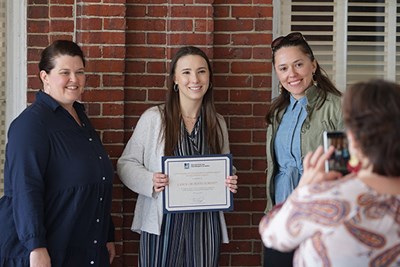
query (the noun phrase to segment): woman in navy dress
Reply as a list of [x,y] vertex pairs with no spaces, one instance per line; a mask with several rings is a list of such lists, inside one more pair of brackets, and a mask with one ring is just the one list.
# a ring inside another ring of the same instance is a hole
[[114,173],[113,167],[98,135],[90,123],[82,104],[78,102],[85,86],[84,57],[81,48],[73,41],[57,40],[43,51],[39,65],[40,73],[43,89],[37,93],[35,102],[23,111],[12,123],[8,132],[8,141],[6,149],[5,176],[5,195],[0,200],[0,266],[29,266],[33,267],[66,266],[110,266],[115,254],[114,239],[114,228],[111,218],[112,181]]

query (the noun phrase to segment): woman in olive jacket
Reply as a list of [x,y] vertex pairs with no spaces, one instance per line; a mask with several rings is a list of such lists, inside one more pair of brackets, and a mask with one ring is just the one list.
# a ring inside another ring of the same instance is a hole
[[[270,211],[273,205],[284,202],[298,184],[303,171],[302,161],[307,152],[315,150],[322,142],[323,131],[343,130],[341,103],[341,93],[333,84],[319,65],[309,45],[302,34],[298,32],[294,32],[277,38],[271,43],[272,53],[272,62],[276,73],[280,82],[279,86],[280,94],[273,102],[269,111],[266,116],[266,121],[268,125],[266,149],[267,159],[267,203],[266,212]],[[281,253],[270,248],[266,248],[264,256],[264,265],[269,267],[280,266],[278,267],[292,266],[293,253]]]

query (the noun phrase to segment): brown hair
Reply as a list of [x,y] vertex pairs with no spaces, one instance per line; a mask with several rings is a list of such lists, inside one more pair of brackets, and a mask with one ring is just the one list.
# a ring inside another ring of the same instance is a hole
[[81,59],[84,66],[85,66],[85,58],[83,53],[81,49],[75,42],[67,40],[56,40],[49,46],[43,50],[41,54],[41,58],[38,66],[39,68],[39,72],[43,70],[48,74],[53,69],[55,65],[54,61],[56,57],[63,55],[73,56],[79,56]]
[[[328,77],[326,73],[322,68],[317,61],[316,62],[316,70],[314,74],[313,78],[318,84],[318,91],[319,103],[316,108],[319,109],[324,103],[327,97],[328,92],[332,93],[335,95],[341,96],[341,93],[335,86]],[[312,50],[311,48],[303,36],[299,33],[298,33],[302,37],[294,40],[287,37],[294,33],[291,33],[286,36],[282,36],[275,39],[272,43],[273,45],[277,39],[281,39],[278,45],[274,46],[272,49],[272,63],[275,67],[275,55],[277,51],[283,47],[298,47],[302,53],[304,53],[312,62],[316,60]],[[268,112],[266,116],[266,123],[271,124],[275,118],[279,123],[279,120],[275,116],[278,112],[283,110],[289,105],[290,101],[290,93],[286,90],[282,90],[282,93],[278,97],[274,99]]]
[[179,59],[182,57],[190,55],[198,55],[206,60],[210,75],[209,79],[210,84],[208,89],[202,100],[202,113],[206,129],[206,139],[210,153],[215,154],[221,153],[221,146],[219,136],[222,136],[222,130],[216,115],[217,113],[214,103],[212,79],[213,79],[213,74],[210,62],[206,54],[199,48],[192,46],[186,46],[179,49],[173,58],[171,62],[168,87],[163,119],[163,138],[165,142],[165,146],[164,153],[166,156],[173,155],[175,149],[181,137],[181,129],[180,127],[182,118],[181,114],[180,105],[179,93],[173,90],[176,66]]
[[393,82],[378,79],[365,82],[360,82],[353,85],[348,88],[344,95],[343,104],[343,116],[346,127],[353,133],[354,137],[358,143],[362,153],[369,159],[373,167],[373,172],[383,175],[390,176],[400,176],[400,143],[399,139],[400,125],[400,86]]

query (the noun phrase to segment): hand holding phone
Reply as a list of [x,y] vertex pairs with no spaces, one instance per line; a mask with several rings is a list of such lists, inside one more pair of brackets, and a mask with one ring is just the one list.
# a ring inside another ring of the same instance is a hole
[[335,146],[335,151],[331,156],[325,163],[325,170],[326,172],[334,170],[339,172],[345,175],[349,173],[348,168],[348,163],[350,156],[348,146],[348,141],[344,132],[340,131],[335,131],[329,132],[325,131],[323,134],[324,151],[327,151],[330,146]]

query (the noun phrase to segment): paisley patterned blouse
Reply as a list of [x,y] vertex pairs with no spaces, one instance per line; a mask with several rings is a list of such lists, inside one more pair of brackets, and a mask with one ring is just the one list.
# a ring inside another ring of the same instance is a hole
[[265,246],[274,248],[283,251],[290,251],[297,248],[294,258],[294,266],[400,266],[400,195],[381,194],[370,188],[359,179],[351,177],[335,181],[314,184],[300,188],[293,193],[285,203],[276,206],[271,212],[264,216],[265,224],[260,230],[262,239]]

